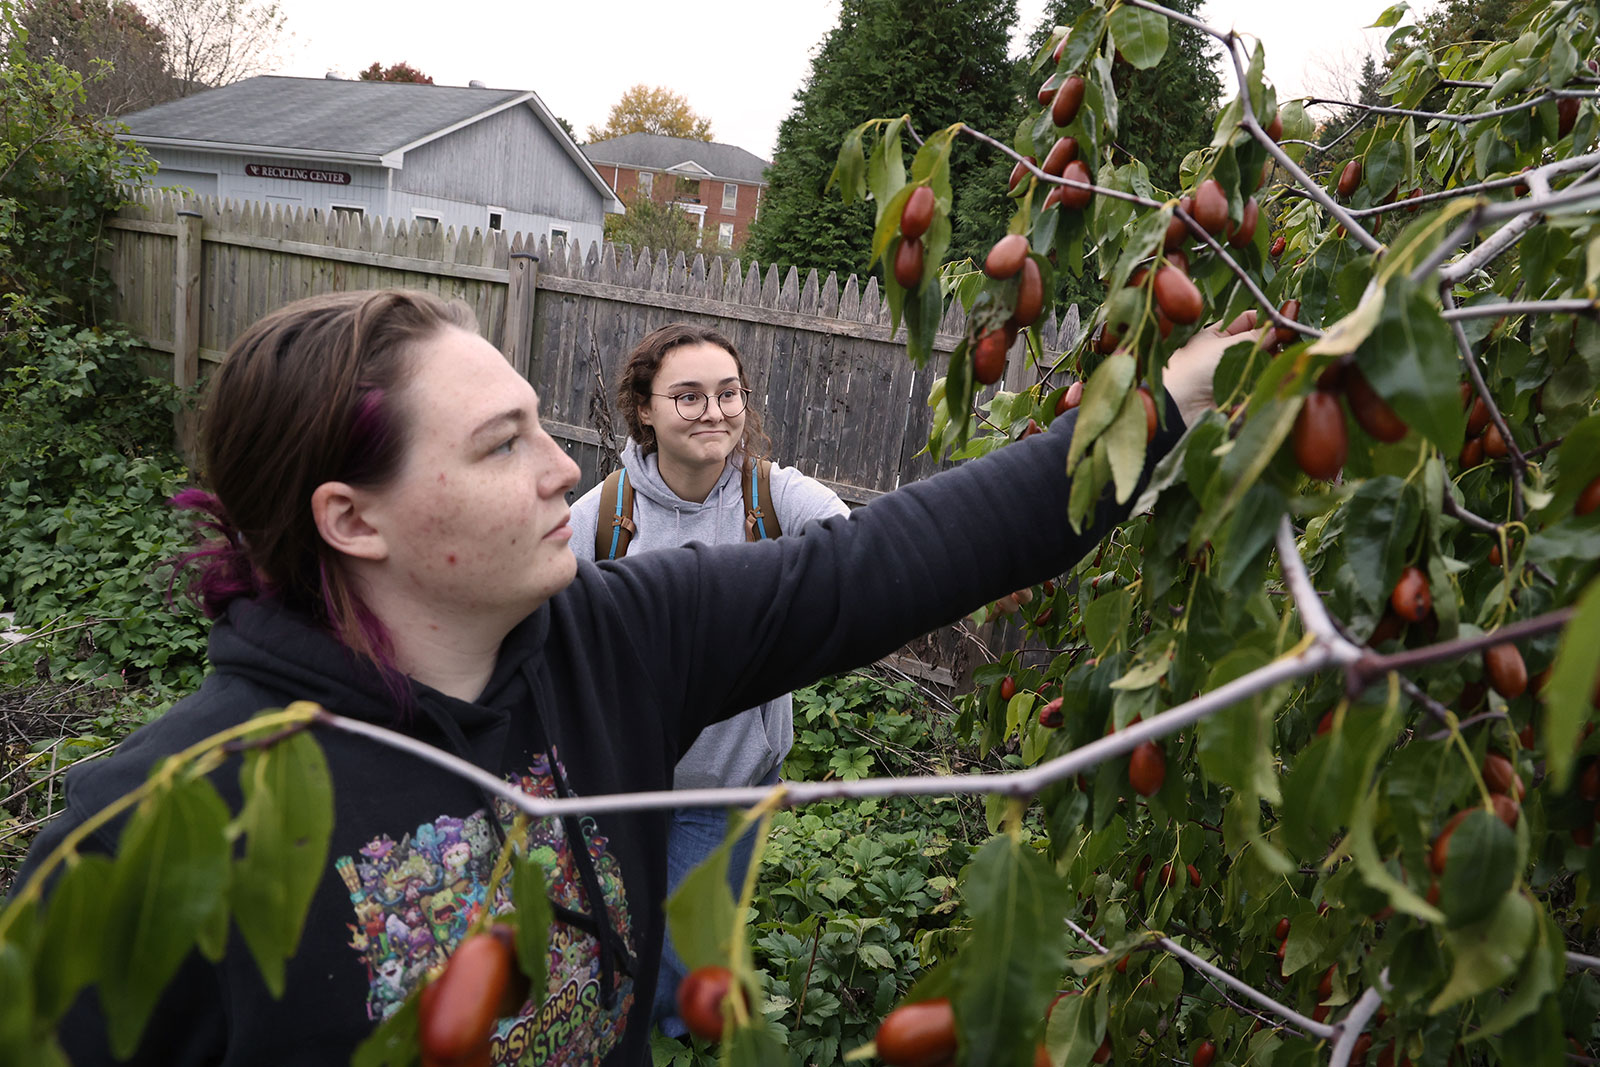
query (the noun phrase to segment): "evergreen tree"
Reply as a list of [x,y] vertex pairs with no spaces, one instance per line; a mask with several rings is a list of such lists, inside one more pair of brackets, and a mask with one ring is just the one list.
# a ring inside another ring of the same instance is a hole
[[[836,191],[823,192],[847,131],[869,119],[908,113],[917,132],[923,135],[959,121],[1008,139],[1019,115],[1008,51],[1009,30],[1016,20],[1016,0],[843,0],[838,24],[825,38],[789,116],[781,124],[767,192],[747,247],[757,260],[865,275],[875,212],[870,204],[843,205]],[[951,257],[983,255],[1005,224],[1005,176],[1010,167],[996,164],[991,151],[959,138],[952,155],[952,183],[962,189],[973,175],[997,170],[999,179],[982,181],[983,192],[966,200],[959,193],[954,209]]]
[[[1213,64],[1219,53],[1211,37],[1177,22],[1169,22],[1169,45],[1161,62],[1149,70],[1137,70],[1122,61],[1114,64],[1113,73],[1119,104],[1118,134],[1113,144],[1114,161],[1120,164],[1134,157],[1144,162],[1155,186],[1174,192],[1179,188],[1179,165],[1186,154],[1211,142],[1212,125],[1222,86]],[[1018,93],[1032,106],[1041,77],[1027,72],[1031,58],[1057,25],[1070,26],[1091,6],[1090,0],[1052,0],[1031,36],[1028,51],[1018,65]],[[1202,0],[1166,0],[1164,5],[1187,15],[1197,15]]]
[[[1143,161],[1155,186],[1176,193],[1180,186],[1179,167],[1186,154],[1209,144],[1222,86],[1212,63],[1219,53],[1211,37],[1176,22],[1169,22],[1169,44],[1163,59],[1150,70],[1138,70],[1123,61],[1113,64],[1113,76],[1119,104],[1118,133],[1111,145],[1115,164],[1135,159]],[[1089,0],[1052,0],[1030,36],[1026,51],[1015,65],[1016,91],[1022,102],[1009,122],[1013,129],[1026,111],[1037,110],[1036,92],[1048,71],[1029,71],[1033,57],[1058,25],[1070,27],[1091,4]],[[1091,269],[1075,277],[1068,271],[1058,272],[1058,298],[1091,307],[1104,300],[1104,288]],[[1196,15],[1202,0],[1165,0],[1166,5],[1185,14]]]

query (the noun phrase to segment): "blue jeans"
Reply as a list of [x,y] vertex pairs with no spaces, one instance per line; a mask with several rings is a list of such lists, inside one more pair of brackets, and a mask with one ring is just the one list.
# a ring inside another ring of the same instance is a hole
[[[667,859],[669,895],[677,889],[689,872],[720,846],[728,831],[727,808],[675,808],[670,828]],[[651,1019],[666,1036],[678,1038],[687,1034],[687,1027],[677,1015],[676,994],[687,969],[667,936],[664,941]],[[752,859],[755,831],[753,827],[736,842],[731,851],[728,874],[730,889],[737,904]],[[758,784],[769,786],[779,783],[779,773],[776,769]]]

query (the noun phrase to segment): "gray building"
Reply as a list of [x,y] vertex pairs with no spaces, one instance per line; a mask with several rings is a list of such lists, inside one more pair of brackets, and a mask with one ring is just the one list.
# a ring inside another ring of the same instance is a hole
[[460,229],[502,230],[587,243],[602,241],[604,214],[624,210],[616,195],[533,91],[261,75],[122,117],[129,131],[118,136],[141,144],[160,165],[152,184],[186,187],[203,196],[259,201],[331,215],[372,215]]

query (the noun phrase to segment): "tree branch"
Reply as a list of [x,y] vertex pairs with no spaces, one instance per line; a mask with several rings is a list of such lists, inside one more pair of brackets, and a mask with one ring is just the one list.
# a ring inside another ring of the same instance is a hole
[[1506,625],[1493,632],[1386,655],[1365,651],[1351,669],[1352,682],[1359,690],[1390,671],[1403,671],[1410,668],[1447,660],[1458,659],[1494,645],[1513,642],[1561,629],[1572,619],[1576,608],[1567,607]]
[[[1331,1067],[1348,1067],[1356,1042],[1383,1000],[1378,986],[1367,989],[1336,1027],[1338,1035],[1335,1041],[1329,1062]],[[1379,983],[1388,988],[1388,968],[1380,974]]]
[[1497,302],[1456,308],[1445,312],[1442,317],[1448,321],[1530,314],[1553,314],[1570,313],[1591,315],[1600,312],[1600,301],[1575,298],[1563,299]]
[[[957,776],[919,776],[787,783],[773,788],[783,790],[783,805],[792,806],[839,799],[894,796],[994,795],[1028,797],[1110,760],[1126,755],[1140,744],[1169,736],[1249,697],[1333,664],[1337,655],[1326,646],[1315,644],[1174,707],[1028,770]],[[461,776],[531,816],[542,818],[570,814],[596,814],[684,807],[753,806],[771,796],[772,787],[750,787],[668,790],[560,798],[528,796],[470,762],[387,728],[321,711],[315,719],[317,726],[363,736]]]
[[1545,92],[1536,97],[1519,103],[1488,111],[1465,114],[1458,114],[1447,112],[1433,112],[1379,105],[1372,105],[1329,98],[1309,97],[1304,100],[1305,106],[1322,105],[1333,106],[1348,110],[1355,109],[1370,113],[1469,125],[1482,120],[1518,113],[1542,103],[1564,96],[1583,97],[1592,97],[1600,94],[1590,91],[1569,91],[1555,90]]

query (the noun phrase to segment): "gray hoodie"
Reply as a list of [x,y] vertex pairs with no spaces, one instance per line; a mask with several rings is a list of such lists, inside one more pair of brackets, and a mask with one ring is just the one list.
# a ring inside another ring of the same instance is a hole
[[[745,540],[744,505],[736,453],[703,503],[683,500],[660,477],[657,454],[641,455],[634,441],[627,441],[622,459],[635,493],[633,518],[636,528],[627,555],[696,542],[712,544]],[[780,766],[793,742],[791,695],[786,694],[706,728],[677,764],[673,786],[679,789],[756,784]],[[785,535],[797,534],[812,520],[848,513],[848,507],[826,486],[792,468],[773,464],[771,471],[772,506]],[[579,559],[595,559],[595,535],[602,485],[597,485],[571,506],[572,548]]]

